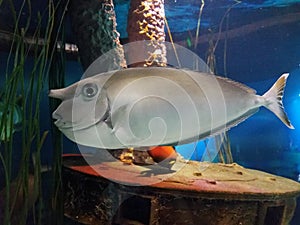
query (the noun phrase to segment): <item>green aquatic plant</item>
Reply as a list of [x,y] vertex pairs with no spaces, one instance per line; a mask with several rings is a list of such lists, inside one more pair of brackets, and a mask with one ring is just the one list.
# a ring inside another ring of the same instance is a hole
[[[52,124],[51,129],[53,149],[52,175],[51,200],[52,208],[50,224],[63,224],[63,213],[64,209],[63,204],[62,179],[62,158],[63,150],[62,133]],[[61,88],[64,86],[65,64],[65,51],[62,49],[57,49],[57,51],[53,51],[51,58],[49,74],[50,74],[48,81],[49,89],[57,88]],[[55,12],[55,17],[56,19],[54,25],[57,29],[52,33],[52,40],[54,47],[59,39],[60,46],[65,46],[65,36],[63,19],[65,16],[66,10],[69,5],[69,0],[60,2],[59,6]],[[49,99],[49,109],[52,113],[59,103],[60,102],[54,99]]]
[[[52,35],[57,28],[54,26],[56,18],[55,14],[61,2],[55,3],[51,0],[48,0],[47,8],[42,12],[38,12],[37,15],[32,15],[32,6],[30,0],[24,0],[17,11],[12,0],[7,0],[14,23],[14,28],[11,34],[11,43],[6,66],[4,83],[1,83],[1,88],[0,95],[2,103],[0,122],[1,139],[0,140],[0,164],[4,174],[3,179],[4,186],[1,191],[0,196],[2,202],[0,214],[0,223],[5,225],[14,224],[26,224],[31,211],[33,220],[30,224],[44,224],[42,220],[44,216],[42,210],[44,206],[42,187],[42,178],[41,153],[43,145],[49,130],[41,130],[40,124],[41,102],[41,98],[49,72],[51,59],[54,53],[57,39]],[[18,135],[22,143],[17,146],[16,138],[13,129],[15,116],[14,107],[19,103],[21,110],[21,128]],[[15,166],[14,159],[14,154],[21,154],[20,164]],[[33,21],[36,22],[35,32],[31,33],[29,28]],[[24,12],[27,16],[26,21],[21,23],[21,16]],[[44,21],[46,21],[46,27],[41,26]],[[28,59],[32,59],[33,64],[28,63]],[[31,166],[34,172],[29,171]],[[64,18],[59,18],[60,23]],[[27,70],[30,64],[30,71]],[[31,19],[35,16],[35,20]]]

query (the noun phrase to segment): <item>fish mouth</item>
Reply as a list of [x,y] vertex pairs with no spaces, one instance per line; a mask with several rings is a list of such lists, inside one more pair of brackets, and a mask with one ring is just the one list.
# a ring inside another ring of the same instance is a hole
[[67,130],[78,131],[90,128],[90,127],[95,126],[101,122],[102,120],[102,118],[93,119],[89,120],[83,120],[75,121],[71,120],[66,120],[59,114],[55,112],[52,114],[52,118],[55,120],[54,124],[61,130]]
[[61,119],[57,119],[54,123],[59,129],[72,129],[73,127],[72,123],[70,123],[66,122]]
[[61,130],[67,130],[78,131],[87,129],[91,127],[95,126],[101,122],[101,120],[93,121],[95,122],[87,125],[85,125],[78,123],[77,124],[75,123],[64,121],[62,119],[58,119],[53,123]]
[[52,118],[55,120],[54,123],[59,129],[68,129],[72,127],[72,123],[69,123],[63,120],[63,117],[55,111],[55,112],[52,113]]
[[[55,112],[52,114],[52,118],[55,120],[54,124],[61,130],[74,130],[72,131],[79,130],[84,129],[83,127],[78,124],[77,125],[71,121],[67,121],[63,119],[63,117],[59,114]],[[80,128],[78,129],[78,127],[81,127],[81,129]]]

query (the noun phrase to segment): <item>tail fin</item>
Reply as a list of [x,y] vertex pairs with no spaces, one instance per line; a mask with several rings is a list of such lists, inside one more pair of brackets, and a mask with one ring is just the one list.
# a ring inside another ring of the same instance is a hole
[[263,96],[266,100],[267,103],[266,103],[265,107],[267,108],[275,114],[285,125],[291,129],[294,129],[293,125],[292,125],[287,116],[284,110],[282,100],[284,93],[284,89],[286,85],[286,81],[289,75],[290,74],[286,73],[281,75],[281,76],[274,84]]

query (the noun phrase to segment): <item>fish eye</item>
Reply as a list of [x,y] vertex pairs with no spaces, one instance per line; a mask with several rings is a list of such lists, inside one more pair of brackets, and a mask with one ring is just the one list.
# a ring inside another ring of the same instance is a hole
[[95,96],[98,92],[98,88],[96,84],[92,83],[89,83],[85,84],[82,88],[82,92],[83,96],[88,97],[86,98],[91,98]]

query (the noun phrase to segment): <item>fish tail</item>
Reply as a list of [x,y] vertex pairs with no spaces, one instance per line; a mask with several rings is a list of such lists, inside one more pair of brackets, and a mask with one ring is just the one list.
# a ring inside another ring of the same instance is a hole
[[275,114],[285,125],[291,129],[294,129],[293,125],[292,125],[287,116],[284,110],[282,99],[283,99],[284,91],[284,87],[285,89],[287,79],[289,75],[288,73],[283,73],[274,84],[263,96],[265,98],[266,102],[265,107],[267,108]]

